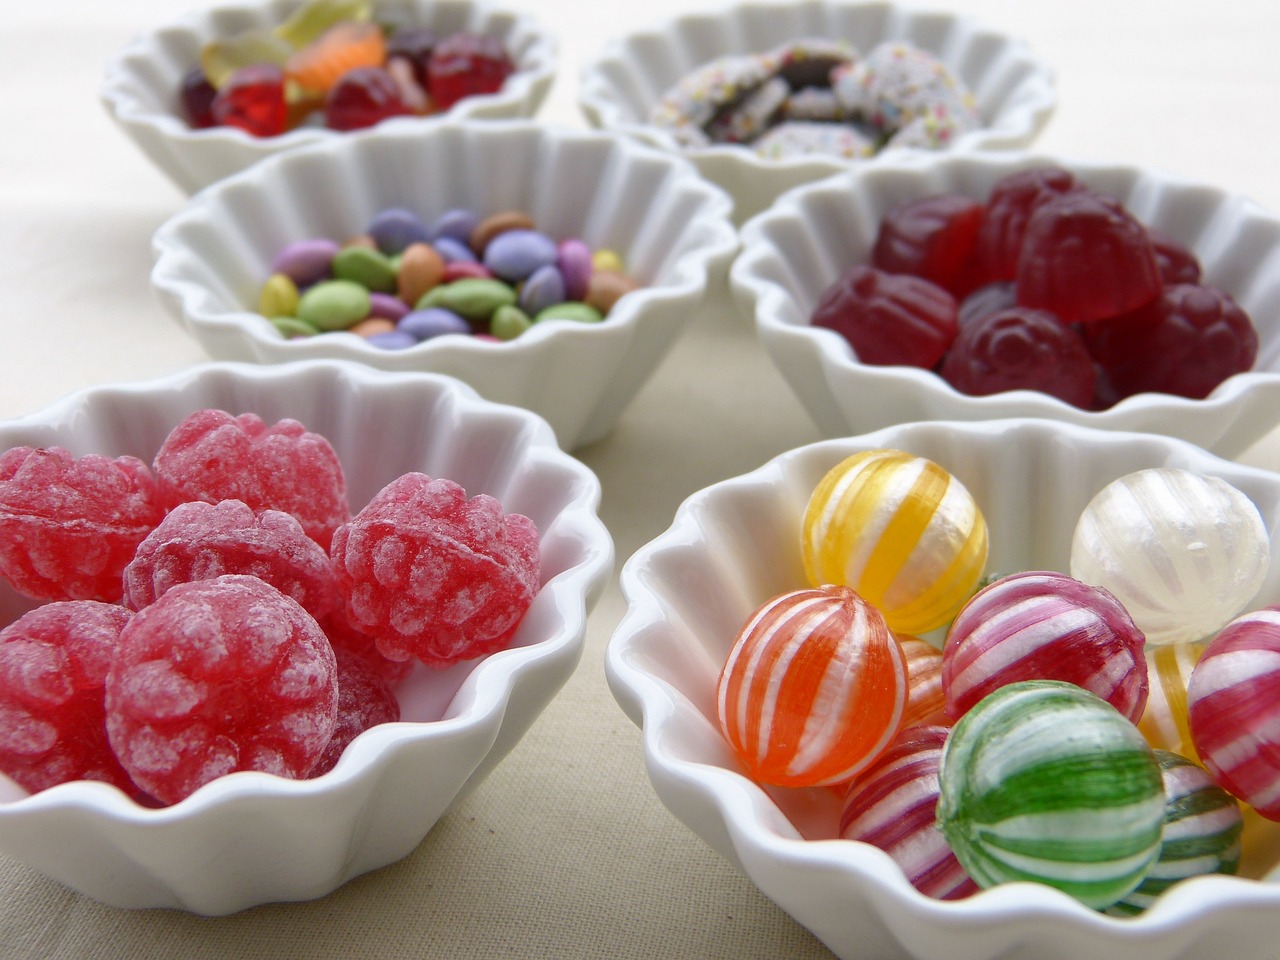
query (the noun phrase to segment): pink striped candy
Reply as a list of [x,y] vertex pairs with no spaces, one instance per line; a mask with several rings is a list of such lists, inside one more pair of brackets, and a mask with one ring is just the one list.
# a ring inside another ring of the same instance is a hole
[[847,780],[870,764],[887,747],[899,729],[907,698],[907,669],[903,651],[878,610],[847,587],[831,585],[785,593],[768,601],[749,618],[731,649],[717,686],[720,727],[750,776],[759,782],[787,786],[818,786]]
[[916,637],[899,634],[898,638],[906,659],[908,674],[908,700],[902,723],[903,728],[924,724],[938,724],[949,726],[951,722],[946,713],[946,702],[942,679],[943,658],[941,652],[931,644]]
[[1105,589],[1080,582],[1058,572],[1031,571],[1000,578],[973,596],[953,622],[944,645],[943,679],[949,716],[956,721],[987,694],[1009,683],[1038,679],[1061,680],[1080,686],[1112,704],[1121,714],[1135,722],[1142,714],[1149,693],[1143,636],[1118,600]]
[[941,725],[923,725],[904,728],[889,749],[853,782],[844,802],[839,833],[843,839],[867,842],[885,851],[902,869],[911,883],[922,893],[940,899],[957,899],[978,892],[978,887],[961,866],[936,823],[935,811],[939,794],[938,770],[949,729]]
[[1280,607],[1270,607],[1240,616],[1228,623],[1211,641],[1192,671],[1187,692],[1190,733],[1201,760],[1219,785],[1257,810],[1264,818],[1280,821]]

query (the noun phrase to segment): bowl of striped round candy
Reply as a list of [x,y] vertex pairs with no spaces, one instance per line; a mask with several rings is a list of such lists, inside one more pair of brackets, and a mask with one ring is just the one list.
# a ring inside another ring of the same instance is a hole
[[1267,957],[1280,931],[1280,890],[1273,878],[1280,860],[1271,663],[1280,644],[1280,566],[1272,557],[1280,524],[1280,478],[1172,438],[1018,419],[910,424],[804,446],[690,496],[667,531],[632,555],[620,574],[628,610],[609,643],[606,666],[612,692],[638,727],[653,788],[673,814],[841,957],[1119,958]]
[[319,898],[351,878],[409,855],[438,820],[506,755],[575,669],[585,642],[585,620],[613,566],[612,542],[598,517],[599,484],[589,470],[560,451],[547,424],[529,412],[484,401],[459,381],[437,375],[380,373],[356,364],[314,360],[284,368],[212,363],[156,382],[88,388],[37,414],[0,424],[0,715],[0,851],[109,906],[175,908],[217,916],[263,903]]

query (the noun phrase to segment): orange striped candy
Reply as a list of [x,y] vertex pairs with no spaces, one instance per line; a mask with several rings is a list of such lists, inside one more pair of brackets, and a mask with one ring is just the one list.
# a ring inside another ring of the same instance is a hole
[[285,63],[285,78],[311,94],[327,93],[345,73],[358,67],[383,66],[386,59],[386,45],[383,31],[377,24],[365,22],[341,22],[326,31],[313,43],[292,54]]
[[811,585],[831,583],[848,585],[881,610],[893,631],[918,635],[949,623],[975,589],[984,571],[988,548],[987,522],[969,492],[959,480],[930,460],[898,450],[877,449],[850,456],[827,473],[810,496],[803,522],[802,547],[804,565]]
[[825,586],[789,592],[769,600],[752,615],[737,637],[720,676],[717,693],[719,718],[722,730],[750,776],[759,782],[787,786],[816,786],[844,782],[874,761],[889,745],[899,729],[907,700],[907,667],[904,653],[879,612],[846,586]]
[[908,673],[908,700],[902,723],[903,728],[918,725],[934,725],[951,726],[952,722],[946,712],[946,701],[942,678],[943,668],[943,654],[929,642],[907,635],[900,635],[898,639],[905,656]]

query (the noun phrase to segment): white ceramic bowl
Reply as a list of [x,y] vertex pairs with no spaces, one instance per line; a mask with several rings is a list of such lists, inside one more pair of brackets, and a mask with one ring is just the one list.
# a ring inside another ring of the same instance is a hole
[[[1280,932],[1280,884],[1236,877],[1203,877],[1180,883],[1137,919],[1117,919],[1093,912],[1057,889],[1029,883],[1005,884],[961,901],[934,901],[917,892],[889,857],[869,844],[836,839],[840,799],[833,790],[761,788],[747,778],[719,730],[714,700],[717,677],[734,637],[752,610],[777,593],[805,586],[799,532],[806,501],[822,475],[842,459],[861,450],[889,447],[928,457],[954,473],[973,493],[992,531],[989,570],[1068,569],[1072,533],[1080,511],[1102,486],[1129,471],[1168,464],[1224,478],[1248,495],[1260,509],[1275,549],[1280,532],[1280,475],[1227,462],[1177,439],[1030,420],[904,424],[852,439],[826,440],[785,453],[749,474],[720,482],[689,497],[667,531],[632,555],[620,573],[627,611],[607,646],[606,667],[612,693],[641,730],[644,758],[657,795],[677,817],[843,959],[910,957],[920,960],[1079,960],[1273,957]],[[1280,602],[1280,564],[1273,564],[1254,604]],[[1266,862],[1249,866],[1255,876],[1267,873]]]
[[[1237,456],[1274,427],[1280,396],[1280,218],[1241,195],[1161,171],[1017,152],[914,156],[836,176],[792,190],[742,228],[743,250],[731,268],[730,287],[740,309],[755,325],[766,350],[825,436],[849,435],[916,420],[977,420],[1019,416],[1041,417],[1100,428],[1156,432],[1182,438],[1227,457]],[[1232,376],[1203,400],[1153,393],[1136,394],[1103,411],[1087,411],[1040,392],[1021,390],[983,396],[963,395],[934,373],[919,368],[862,364],[842,336],[810,325],[811,313],[825,289],[851,265],[868,261],[881,217],[899,202],[937,192],[955,192],[985,200],[994,181],[1014,171],[1048,164],[1068,169],[1081,181],[1121,200],[1138,219],[1189,247],[1203,263],[1203,282],[1228,291],[1251,316],[1260,338],[1259,355],[1253,371]]]
[[[156,382],[94,388],[74,394],[39,414],[0,423],[0,447],[62,445],[78,456],[91,452],[151,458],[169,431],[183,416],[202,407],[256,413],[269,423],[290,416],[331,441],[344,466],[353,511],[393,478],[411,470],[457,480],[470,494],[487,493],[536,522],[542,539],[542,584],[509,649],[437,672],[420,666],[397,689],[403,721],[372,728],[355,739],[333,770],[313,780],[293,781],[255,772],[234,773],[211,782],[177,804],[161,809],[144,808],[106,784],[83,781],[62,784],[31,796],[0,776],[0,851],[99,901],[121,907],[175,907],[203,914],[226,914],[260,903],[318,898],[351,878],[408,855],[453,803],[477,785],[513,746],[576,668],[584,646],[586,617],[613,569],[613,542],[597,515],[601,488],[590,470],[558,449],[548,425],[526,411],[486,402],[458,381],[435,375],[382,373],[355,364],[321,361],[274,368],[237,364],[208,364]],[[6,587],[0,588],[0,622],[9,623],[30,605]]]
[[[407,126],[418,131],[439,118],[396,118],[365,130],[344,133],[317,126],[303,126],[276,137],[260,138],[230,126],[193,130],[182,115],[178,97],[179,81],[198,62],[201,48],[211,40],[231,37],[245,30],[269,29],[284,21],[303,0],[268,0],[258,3],[215,7],[187,14],[172,23],[135,39],[107,62],[99,96],[109,114],[146,155],[184,192],[190,193],[273,154],[309,144],[380,133],[390,127]],[[442,116],[457,118],[509,118],[533,116],[549,92],[556,69],[556,40],[528,14],[469,0],[376,0],[375,17],[429,27],[442,35],[463,30],[500,37],[517,67],[497,93],[463,98]]]
[[[681,158],[603,134],[540,125],[527,121],[440,123],[425,129],[397,128],[375,137],[331,142],[278,156],[202,192],[155,233],[152,283],[166,305],[214,358],[272,363],[319,357],[351,359],[385,370],[425,370],[450,374],[470,384],[486,398],[530,408],[548,420],[565,450],[588,443],[610,432],[625,407],[697,313],[705,297],[724,295],[727,266],[737,250],[737,234],[729,219],[730,200]],[[312,237],[343,238],[362,231],[374,213],[391,206],[409,207],[429,220],[454,207],[467,207],[483,215],[511,209],[525,210],[539,229],[558,239],[580,237],[591,249],[612,248],[642,288],[621,297],[603,323],[543,322],[511,341],[499,343],[457,334],[435,338],[403,350],[383,350],[348,332],[287,340],[255,309],[274,254],[287,243]]]
[[735,219],[740,223],[770,204],[783,190],[848,168],[915,151],[904,148],[884,150],[874,158],[849,162],[824,157],[763,158],[748,148],[728,144],[686,149],[667,131],[649,123],[651,111],[669,89],[695,69],[721,56],[762,53],[790,40],[816,37],[847,40],[863,55],[883,40],[905,41],[934,54],[973,92],[984,127],[960,136],[954,150],[1015,148],[1028,145],[1039,133],[1057,105],[1052,70],[1023,43],[969,17],[948,12],[882,2],[831,2],[805,0],[790,3],[760,2],[725,4],[673,18],[652,28],[614,39],[581,69],[578,102],[590,124],[690,156],[704,175],[730,192],[736,200]]

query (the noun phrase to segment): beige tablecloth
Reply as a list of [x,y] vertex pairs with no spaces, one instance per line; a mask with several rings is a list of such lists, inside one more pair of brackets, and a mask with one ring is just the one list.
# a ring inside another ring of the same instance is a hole
[[[378,957],[717,958],[830,956],[822,945],[685,829],[657,801],[646,780],[637,732],[614,703],[603,678],[603,651],[623,609],[615,577],[590,620],[586,654],[575,676],[522,742],[480,789],[443,820],[412,855],[312,903],[265,906],[217,920],[166,911],[126,912],[101,906],[0,857],[0,958],[29,958]],[[0,39],[0,416],[21,416],[85,384],[151,378],[208,359],[153,300],[148,284],[150,235],[184,199],[111,123],[96,99],[103,61],[133,36],[193,5],[167,0],[4,0]],[[1146,164],[1237,190],[1280,211],[1280,5],[1270,0],[1081,0],[1055,4],[1012,0],[937,0],[937,6],[968,12],[1022,37],[1057,68],[1060,107],[1037,146],[1063,155]],[[748,471],[782,450],[819,438],[815,428],[753,339],[749,327],[725,303],[701,315],[607,440],[579,452],[603,482],[602,514],[616,541],[619,562],[666,526],[682,498],[714,480]],[[652,0],[626,5],[590,0],[515,0],[559,35],[561,72],[541,118],[581,126],[575,91],[580,64],[608,38],[702,4],[695,0]],[[1280,442],[1273,436],[1245,455],[1253,463],[1280,468]]]

